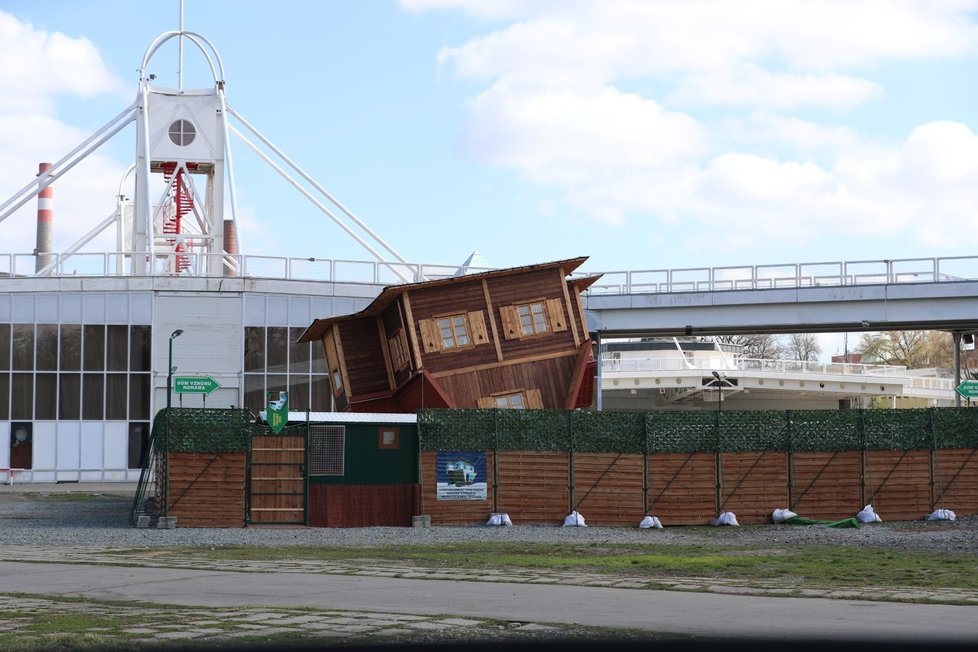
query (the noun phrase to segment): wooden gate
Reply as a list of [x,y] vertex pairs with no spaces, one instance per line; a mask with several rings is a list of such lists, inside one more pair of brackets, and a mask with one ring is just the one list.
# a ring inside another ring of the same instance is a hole
[[250,524],[307,524],[306,457],[306,434],[294,435],[261,435],[253,437],[249,468],[249,504],[248,515]]

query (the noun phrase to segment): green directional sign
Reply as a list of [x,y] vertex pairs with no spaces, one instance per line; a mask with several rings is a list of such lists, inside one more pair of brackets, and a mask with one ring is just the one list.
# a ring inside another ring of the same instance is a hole
[[970,399],[974,398],[978,398],[978,380],[966,380],[956,387],[956,390],[962,397]]
[[180,394],[184,393],[209,395],[222,386],[210,376],[176,376],[173,378],[174,384],[174,392]]

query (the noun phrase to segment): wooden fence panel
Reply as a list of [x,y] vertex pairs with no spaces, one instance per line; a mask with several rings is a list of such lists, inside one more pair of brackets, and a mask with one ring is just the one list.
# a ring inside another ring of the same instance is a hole
[[787,506],[787,454],[779,452],[765,451],[767,452],[737,452],[723,453],[721,457],[721,512],[734,512],[740,525],[770,523],[773,509]]
[[306,519],[305,464],[305,436],[286,436],[265,435],[252,437],[250,492],[250,523],[304,524]]
[[196,453],[170,452],[168,459],[168,515],[177,518],[177,527],[243,527],[245,514],[245,476],[246,454],[242,452],[234,453]]
[[588,524],[601,525],[637,525],[645,515],[642,486],[643,463],[641,454],[587,453],[575,453],[574,458],[574,499],[577,511],[583,516]]
[[652,511],[664,525],[700,525],[708,523],[715,515],[716,495],[715,454],[711,453],[650,453],[648,466],[650,494],[654,502]]
[[420,454],[421,464],[421,505],[420,514],[430,515],[432,524],[440,524],[444,525],[486,523],[492,512],[493,486],[492,470],[493,456],[491,452],[486,453],[487,500],[437,500],[437,452],[423,450]]
[[930,464],[928,451],[868,451],[865,453],[866,501],[873,504],[874,509],[884,520],[918,520],[924,518],[930,511]]
[[498,469],[499,483],[497,505],[500,512],[508,513],[513,523],[538,523],[561,524],[570,511],[569,490],[569,462],[567,452],[498,452]]
[[978,512],[978,449],[946,449],[934,452],[935,498],[935,508],[942,508],[950,509],[960,515],[973,514]]
[[860,476],[860,451],[839,451],[835,452],[801,452],[793,453],[790,460],[792,481],[790,509],[803,517],[831,520],[839,520],[853,516],[863,508],[863,498]]

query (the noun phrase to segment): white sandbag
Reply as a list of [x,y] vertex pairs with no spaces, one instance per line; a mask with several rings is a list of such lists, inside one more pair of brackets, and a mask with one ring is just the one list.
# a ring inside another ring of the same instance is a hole
[[662,525],[659,519],[654,516],[648,515],[643,518],[638,527],[645,529],[653,528],[656,529],[662,529]]
[[710,524],[717,526],[729,525],[730,526],[739,526],[735,514],[732,512],[723,512],[718,517],[711,519]]
[[859,522],[864,523],[882,522],[881,518],[874,510],[871,504],[864,506],[864,509],[857,513],[856,517]]
[[563,523],[563,527],[587,527],[583,516],[578,513],[577,511],[573,511],[565,518]]
[[957,517],[953,511],[946,509],[937,509],[926,517],[926,521],[933,521],[942,520],[955,521]]
[[786,508],[784,509],[775,509],[772,514],[772,519],[775,524],[781,524],[786,520],[790,518],[796,517],[799,515],[791,510]]
[[504,513],[493,513],[486,524],[488,526],[511,526],[512,522],[508,514]]

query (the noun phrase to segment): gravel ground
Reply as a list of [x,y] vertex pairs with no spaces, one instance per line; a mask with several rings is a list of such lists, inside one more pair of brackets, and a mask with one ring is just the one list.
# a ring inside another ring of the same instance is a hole
[[105,548],[244,545],[257,546],[303,545],[361,546],[368,545],[415,545],[479,541],[563,543],[640,543],[780,546],[798,544],[826,544],[978,554],[978,515],[960,517],[955,522],[897,521],[865,525],[858,529],[833,529],[820,526],[765,525],[733,527],[666,527],[660,531],[621,527],[564,528],[555,526],[521,525],[510,527],[467,526],[463,527],[400,528],[384,527],[338,529],[257,527],[228,529],[207,528],[137,529],[129,526],[128,519],[132,498],[123,494],[50,493],[11,492],[0,486],[0,545],[99,546]]

